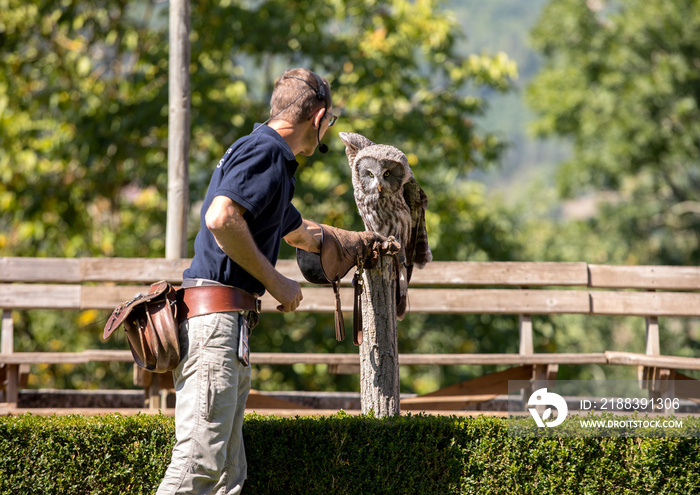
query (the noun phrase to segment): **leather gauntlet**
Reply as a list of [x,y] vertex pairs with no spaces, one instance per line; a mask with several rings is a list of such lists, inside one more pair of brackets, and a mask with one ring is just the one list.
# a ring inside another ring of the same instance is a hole
[[[358,232],[345,230],[325,225],[319,224],[322,232],[321,247],[320,253],[311,253],[297,248],[297,262],[306,280],[317,285],[332,285],[336,298],[336,312],[335,316],[336,336],[338,341],[344,340],[345,333],[340,302],[339,285],[342,278],[355,266],[369,268],[373,268],[381,256],[388,254],[392,255],[398,253],[400,249],[400,243],[394,239],[386,237],[371,231]],[[355,311],[354,340],[357,346],[361,341],[361,332],[358,336],[358,318],[360,318],[358,302],[359,298],[358,286],[356,284],[355,297]],[[359,280],[356,273],[354,284]]]

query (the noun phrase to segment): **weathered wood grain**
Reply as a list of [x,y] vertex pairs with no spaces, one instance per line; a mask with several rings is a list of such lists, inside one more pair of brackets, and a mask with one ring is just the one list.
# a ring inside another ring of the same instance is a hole
[[132,362],[133,358],[130,351],[114,350],[88,350],[80,352],[23,352],[7,354],[0,354],[0,363],[17,365],[22,364],[84,364],[92,362]]
[[17,310],[22,309],[79,309],[80,305],[80,299],[81,285],[75,285],[63,284],[59,285],[39,284],[0,284],[0,308]]
[[[414,288],[409,291],[409,312],[441,314],[575,314],[700,317],[700,293],[656,292],[641,292],[519,289],[428,289]],[[148,285],[8,284],[0,284],[0,308],[13,309],[112,309],[121,303],[148,289]],[[304,298],[297,311],[326,313],[334,311],[334,297],[331,288],[306,287],[303,291]],[[344,287],[341,291],[341,299],[344,310],[350,314],[352,307],[352,290]],[[267,293],[262,299],[264,312],[274,312],[278,303]]]
[[668,369],[696,370],[700,369],[700,358],[661,355],[657,356],[651,356],[643,354],[614,351],[606,351],[605,354],[608,364],[625,365],[634,365]]
[[120,304],[131,299],[138,293],[146,293],[149,289],[149,285],[142,285],[138,286],[134,285],[123,286],[119,285],[83,285],[81,290],[80,305],[79,309],[106,309],[111,310]]
[[[528,321],[531,315],[564,314],[581,314],[646,317],[648,322],[656,323],[660,317],[700,317],[700,267],[588,265],[584,263],[458,262],[433,262],[424,269],[414,271],[409,294],[409,313],[452,314],[501,314],[524,315],[521,321]],[[178,286],[191,260],[96,258],[81,259],[0,257],[0,307],[3,311],[3,351],[0,361],[12,374],[6,396],[16,398],[17,369],[21,365],[43,363],[132,362],[131,351],[89,351],[69,353],[13,353],[10,329],[14,310],[33,309],[81,310],[92,309],[109,310],[147,290],[150,283],[164,279]],[[669,369],[700,369],[700,358],[650,355],[610,351],[603,353],[499,354],[446,354],[398,355],[401,366],[440,365],[506,365],[515,366],[581,364],[622,365]],[[283,275],[302,284],[304,297],[297,311],[303,313],[332,313],[336,304],[331,287],[312,286],[304,280],[294,260],[280,260],[277,267]],[[321,364],[331,366],[357,367],[360,362],[359,354],[253,353],[250,358],[253,365],[292,364]],[[351,271],[344,279],[341,299],[345,317],[349,320],[352,314]],[[278,303],[267,293],[263,298],[263,312],[275,312]],[[416,407],[440,407],[440,402],[425,398],[414,401]],[[454,404],[475,399],[476,392],[455,394]]]
[[257,352],[251,352],[250,357],[252,364],[259,365],[290,365],[299,363],[306,364],[359,364],[359,354],[341,353],[335,354],[329,353],[325,354],[315,353],[299,353]]
[[687,317],[700,316],[700,293],[645,292],[639,292],[591,291],[591,314],[606,315],[657,316],[674,316]]
[[587,263],[531,262],[431,262],[423,270],[414,270],[410,285],[467,286],[493,285],[512,286],[586,286],[588,281]]
[[87,282],[143,283],[148,285],[160,280],[166,280],[178,286],[182,281],[182,273],[190,264],[190,259],[136,258],[82,258],[80,264],[81,281]]
[[[605,353],[560,353],[523,355],[511,353],[509,354],[495,353],[493,354],[399,354],[399,364],[403,366],[430,365],[511,365],[515,366],[549,364],[609,364],[609,359]],[[26,364],[43,363],[52,364],[65,363],[108,362],[112,361],[129,362],[133,360],[129,350],[89,350],[80,352],[29,352],[0,354],[0,363],[11,364]],[[359,353],[293,353],[271,352],[251,352],[251,363],[255,365],[291,365],[295,364],[354,365],[360,362]],[[610,364],[621,364],[625,358],[612,353],[620,363],[615,362]],[[616,353],[622,355],[639,356],[643,358],[646,356],[626,353]],[[696,360],[700,363],[700,358]]]
[[676,266],[622,266],[600,265],[588,265],[590,276],[590,286],[598,288],[622,288],[668,290],[700,290],[700,267]]
[[40,282],[73,283],[81,281],[80,267],[81,259],[71,258],[47,258],[13,257],[0,257],[0,282]]
[[401,365],[496,365],[500,364],[517,366],[522,365],[557,364],[607,364],[607,359],[603,353],[548,353],[523,355],[512,353],[495,353],[493,354],[399,354],[399,361]]
[[[411,282],[412,286],[527,286],[531,287],[552,286],[588,286],[602,288],[626,288],[672,290],[700,290],[700,267],[591,265],[585,263],[539,262],[444,262],[436,261],[429,264],[422,270],[415,270]],[[0,282],[45,282],[68,283],[94,281],[131,282],[150,283],[164,279],[174,283],[182,281],[182,272],[190,265],[191,259],[137,258],[46,258],[0,257]],[[294,260],[278,260],[277,268],[284,275],[301,283],[306,283]],[[346,285],[351,283],[352,271],[342,280]]]
[[525,290],[511,289],[409,289],[409,312],[423,313],[472,314],[547,314],[576,313],[585,314],[590,311],[590,304],[588,295],[586,291],[567,290],[547,290],[529,289]]

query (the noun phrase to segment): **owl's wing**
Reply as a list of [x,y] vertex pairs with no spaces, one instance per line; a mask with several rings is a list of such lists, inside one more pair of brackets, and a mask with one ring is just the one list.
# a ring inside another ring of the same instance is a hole
[[411,230],[409,239],[405,247],[408,272],[408,279],[410,280],[413,264],[421,270],[428,262],[432,261],[432,254],[429,248],[425,220],[425,210],[428,206],[428,199],[424,191],[413,176],[404,186],[403,191],[404,199],[409,207],[411,214]]

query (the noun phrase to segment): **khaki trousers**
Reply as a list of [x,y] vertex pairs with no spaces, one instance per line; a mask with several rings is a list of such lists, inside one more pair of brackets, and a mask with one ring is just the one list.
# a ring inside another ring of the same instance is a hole
[[173,373],[176,392],[175,422],[176,428],[176,440],[170,464],[156,495],[195,494],[230,495],[240,493],[247,474],[247,466],[242,435],[242,428],[246,401],[250,390],[250,367],[243,366],[237,358],[238,326],[244,314],[236,312],[211,314],[186,320],[179,326],[182,360]]

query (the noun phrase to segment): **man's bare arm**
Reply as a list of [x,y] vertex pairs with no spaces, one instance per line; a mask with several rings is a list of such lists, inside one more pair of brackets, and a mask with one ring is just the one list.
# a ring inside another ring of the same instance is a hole
[[301,226],[288,234],[284,238],[286,242],[290,245],[307,251],[316,253],[320,252],[322,234],[320,226],[316,223],[308,220],[303,220]]
[[280,274],[257,247],[244,217],[246,209],[226,196],[216,196],[205,215],[206,226],[212,233],[218,245],[231,259],[263,284],[268,292],[281,304],[276,309],[284,312],[295,311],[303,297],[300,285],[295,281],[287,278]]

